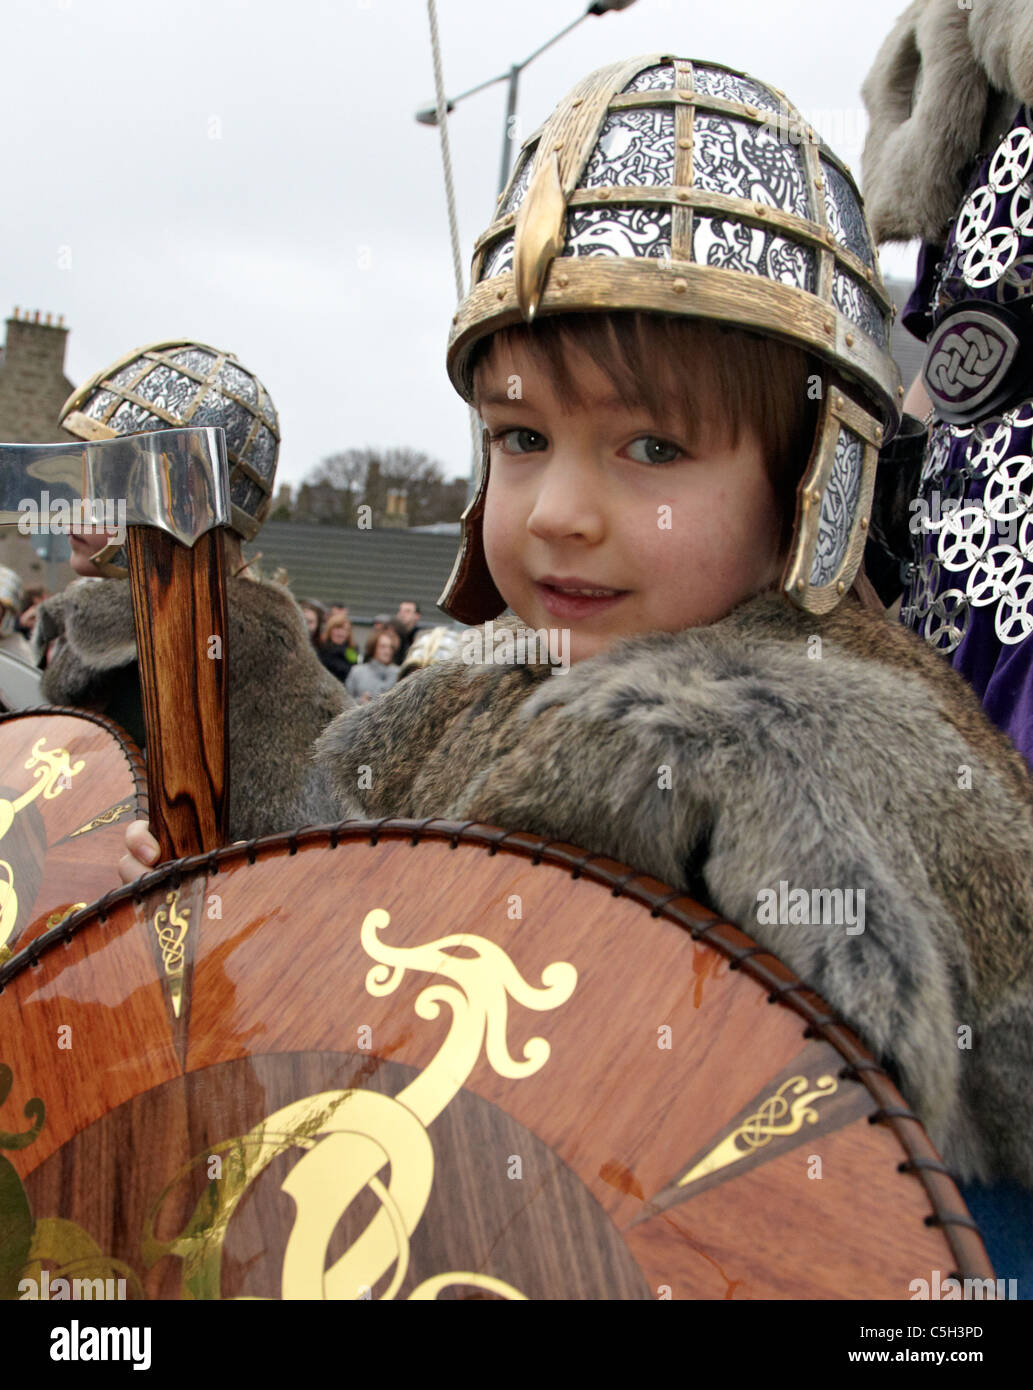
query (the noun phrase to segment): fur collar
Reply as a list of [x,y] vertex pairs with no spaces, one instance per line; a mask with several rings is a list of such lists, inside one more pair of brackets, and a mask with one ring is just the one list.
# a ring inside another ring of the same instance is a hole
[[[1012,793],[1033,811],[1033,786],[1022,758],[985,717],[973,692],[949,665],[905,629],[847,601],[822,618],[803,613],[779,597],[763,595],[742,604],[724,619],[706,627],[631,637],[563,676],[542,665],[506,666],[456,657],[410,675],[375,702],[344,711],[324,732],[315,749],[340,797],[342,814],[361,816],[448,816],[469,799],[463,776],[482,776],[485,760],[506,753],[545,709],[568,702],[594,712],[597,692],[611,689],[613,670],[655,683],[654,696],[669,724],[681,718],[686,690],[707,685],[714,700],[725,704],[743,680],[754,694],[773,683],[793,690],[793,704],[804,716],[817,717],[826,680],[842,685],[862,714],[867,691],[910,684],[903,696],[931,709],[1006,777]],[[359,766],[376,764],[376,775],[368,787],[356,773]],[[495,619],[494,629],[521,627],[518,618]],[[693,737],[693,715],[686,714],[683,735]],[[434,766],[452,771],[435,777]]]
[[994,87],[1013,96],[1023,103],[1033,103],[1033,9],[1028,0],[977,0],[968,12],[968,29],[973,52]]
[[[862,156],[862,180],[866,206],[876,243],[914,239],[945,241],[947,226],[960,200],[966,168],[978,151],[988,101],[989,77],[973,49],[969,28],[969,12],[960,8],[956,0],[915,0],[900,17],[882,45],[861,90],[871,123]],[[1003,33],[1031,25],[1028,0],[978,0],[978,7],[997,13],[984,18],[983,48],[990,47],[989,30]]]
[[[74,660],[95,673],[113,671],[136,661],[136,650],[129,580],[87,580],[72,583],[62,592],[41,605],[32,643],[36,662],[52,640],[61,639],[61,655]],[[291,595],[279,585],[233,577],[227,581],[231,647],[237,632],[251,643],[258,641],[272,653],[280,652],[295,658],[309,648],[304,620]]]

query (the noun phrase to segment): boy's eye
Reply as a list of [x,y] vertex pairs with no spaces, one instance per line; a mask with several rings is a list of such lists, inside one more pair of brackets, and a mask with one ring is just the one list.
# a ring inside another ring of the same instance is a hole
[[657,436],[643,436],[631,442],[628,448],[628,453],[633,460],[647,464],[664,464],[672,462],[682,454],[681,447]]
[[492,437],[492,443],[501,443],[505,451],[509,453],[517,454],[544,450],[548,446],[545,436],[536,431],[525,428],[518,428],[502,432]]

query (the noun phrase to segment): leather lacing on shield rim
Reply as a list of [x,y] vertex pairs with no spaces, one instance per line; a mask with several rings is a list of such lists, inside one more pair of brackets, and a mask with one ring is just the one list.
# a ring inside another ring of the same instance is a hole
[[569,870],[572,878],[585,877],[648,907],[652,917],[661,917],[685,929],[694,940],[703,940],[768,991],[768,1002],[789,1008],[805,1021],[804,1037],[824,1040],[844,1059],[838,1076],[865,1087],[878,1107],[867,1120],[888,1125],[907,1157],[897,1165],[897,1172],[916,1176],[932,1208],[923,1224],[941,1227],[958,1267],[949,1276],[958,1279],[988,1277],[969,1231],[978,1237],[979,1229],[971,1217],[959,1211],[956,1181],[943,1164],[920,1123],[889,1076],[843,1022],[828,1011],[824,1001],[781,962],[734,925],[670,886],[605,856],[588,853],[566,843],[474,822],[455,822],[433,818],[414,820],[385,817],[377,820],[354,820],[272,835],[167,862],[128,885],[116,889],[39,936],[0,967],[0,995],[9,982],[60,944],[65,944],[96,915],[103,926],[112,908],[141,899],[167,882],[177,883],[193,872],[217,873],[221,865],[243,858],[253,865],[260,851],[285,848],[292,857],[303,847],[335,848],[364,840],[375,846],[381,839],[408,840],[413,847],[425,840],[446,842],[453,851],[461,844],[480,846],[493,856],[501,849],[528,858],[535,865],[546,863]]

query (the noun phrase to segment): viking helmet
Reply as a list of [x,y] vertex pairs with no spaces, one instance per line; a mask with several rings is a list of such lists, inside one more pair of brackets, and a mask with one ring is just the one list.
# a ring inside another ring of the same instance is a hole
[[[229,473],[232,530],[245,539],[254,538],[270,507],[280,436],[276,412],[266,389],[254,374],[243,367],[232,354],[199,343],[177,340],[154,343],[127,354],[90,378],[64,404],[58,421],[68,432],[84,440],[99,440],[167,428],[220,427],[225,431]],[[120,547],[108,546],[92,558],[98,569],[110,575],[123,575],[126,569],[112,561]]]
[[[472,402],[471,349],[496,330],[550,314],[638,310],[709,320],[797,345],[823,363],[822,397],[814,447],[799,488],[792,544],[781,584],[789,599],[808,612],[828,612],[851,585],[862,559],[879,448],[897,429],[903,392],[889,348],[892,308],[884,290],[862,204],[850,174],[778,90],[722,65],[652,55],[598,69],[573,88],[541,129],[526,140],[492,223],[475,245],[471,288],[453,321],[446,364],[453,386]],[[498,616],[506,606],[487,569],[480,532],[489,466],[486,439],[478,490],[464,514],[462,547],[439,606],[469,624]]]

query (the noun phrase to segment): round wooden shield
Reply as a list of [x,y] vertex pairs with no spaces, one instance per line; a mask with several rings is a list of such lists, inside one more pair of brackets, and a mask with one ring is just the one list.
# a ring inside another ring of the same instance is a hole
[[0,715],[0,962],[70,914],[93,902],[120,884],[117,864],[124,851],[125,826],[134,819],[147,817],[146,777],[141,752],[114,723],[88,712],[69,708],[49,707]]
[[608,860],[491,827],[393,821],[298,832],[166,866],[61,924],[0,967],[0,1295],[54,1297],[55,1281],[104,1280],[110,1296],[161,1298],[908,1299],[914,1279],[993,1276],[980,1239],[954,1184],[900,1094],[846,1028],[775,959],[689,899]]

